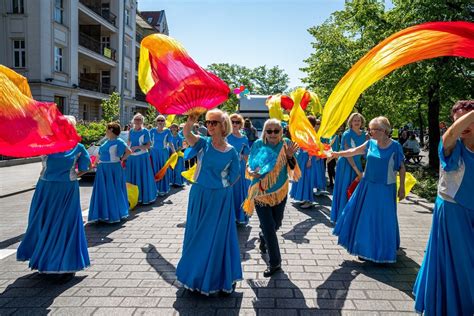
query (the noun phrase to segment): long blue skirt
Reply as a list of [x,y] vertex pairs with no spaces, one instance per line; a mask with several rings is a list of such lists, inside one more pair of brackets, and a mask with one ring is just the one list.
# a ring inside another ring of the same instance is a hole
[[350,185],[355,179],[357,175],[348,162],[346,158],[341,158],[337,161],[336,170],[336,174],[334,186],[333,191],[333,197],[332,201],[330,219],[332,223],[336,223],[342,211],[346,205],[348,200],[347,197],[347,190]]
[[236,223],[244,225],[248,224],[249,219],[248,217],[242,208],[242,205],[247,196],[248,192],[249,183],[245,177],[246,164],[245,160],[241,160],[240,165],[240,177],[232,187],[233,192],[234,208]]
[[414,286],[415,304],[415,310],[426,315],[474,315],[474,210],[465,208],[457,204],[446,201],[438,197],[435,204],[431,231],[423,263],[420,269]]
[[[153,175],[160,171],[165,164],[169,157],[169,153],[168,149],[160,149],[152,147],[150,151],[152,162]],[[161,180],[156,182],[156,186],[158,194],[163,195],[168,194],[170,190],[171,170],[170,167],[166,172],[165,176]]]
[[111,223],[118,222],[122,219],[128,217],[128,209],[129,207],[127,194],[125,173],[119,161],[115,163],[100,163],[97,169],[90,203],[88,221],[92,222],[101,221]]
[[387,185],[370,182],[363,178],[357,187],[346,206],[342,212],[335,226],[333,233],[338,236],[338,244],[343,246],[350,254],[358,256],[374,262],[383,263],[391,263],[396,262],[398,248],[400,244],[400,240],[396,204],[396,184]]
[[176,274],[178,280],[187,288],[207,295],[219,291],[231,292],[233,284],[242,279],[242,272],[238,239],[233,208],[233,197],[232,188],[209,189],[197,184],[193,184],[190,191],[186,225],[181,258],[177,266]]
[[180,186],[184,186],[184,179],[182,175],[181,174],[184,170],[184,159],[181,157],[179,157],[175,167],[171,172],[171,179],[170,183],[173,185]]
[[37,184],[30,208],[27,230],[21,242],[17,252],[17,260],[22,261],[29,260],[29,267],[43,273],[67,273],[79,271],[89,266],[90,264],[80,205],[79,185],[77,181],[60,182],[46,181],[40,179]]
[[297,160],[299,166],[301,170],[301,177],[297,182],[293,182],[291,188],[290,193],[290,197],[298,201],[307,201],[314,202],[315,200],[313,193],[313,187],[315,180],[316,175],[313,168],[313,164],[315,163],[315,159],[312,160],[312,164],[310,168],[306,167],[309,155],[298,155]]
[[154,179],[154,175],[151,164],[150,159],[150,155],[147,153],[139,155],[130,155],[127,160],[126,165],[126,174],[127,182],[137,185],[139,190],[139,196],[138,201],[143,204],[148,204],[152,203],[156,200],[157,190],[156,185]]
[[321,190],[326,190],[326,186],[327,186],[326,182],[325,167],[325,161],[326,160],[322,159],[313,158],[311,168],[312,172],[314,176],[313,181],[314,181],[313,188],[315,188]]

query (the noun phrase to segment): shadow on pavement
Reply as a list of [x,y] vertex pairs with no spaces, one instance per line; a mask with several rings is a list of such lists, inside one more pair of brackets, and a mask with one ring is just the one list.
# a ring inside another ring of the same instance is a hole
[[4,292],[0,294],[0,302],[6,302],[0,309],[0,315],[9,315],[10,312],[20,315],[46,315],[51,312],[50,307],[56,298],[60,296],[64,292],[80,283],[86,276],[75,277],[68,282],[62,283],[58,276],[53,274],[40,274],[35,272],[16,279],[13,283],[8,285]]
[[0,249],[4,249],[14,244],[19,243],[22,239],[24,235],[25,234],[20,234],[20,235],[4,240],[0,242]]
[[166,283],[176,288],[176,298],[173,304],[173,308],[177,311],[179,315],[213,315],[217,313],[217,310],[224,310],[224,315],[239,315],[241,301],[243,294],[236,291],[228,296],[220,296],[216,294],[208,296],[202,295],[198,293],[187,290],[176,280],[176,267],[168,261],[159,253],[154,245],[150,244],[146,247],[141,247],[142,251],[146,254],[146,259],[149,264]]
[[323,224],[331,228],[333,227],[329,219],[328,211],[325,207],[317,206],[310,209],[304,209],[297,208],[298,211],[310,217],[297,224],[289,231],[281,235],[283,238],[297,244],[309,243],[311,241],[309,239],[305,238],[306,234],[315,226],[319,224]]
[[252,228],[249,224],[245,226],[238,226],[237,229],[240,250],[241,256],[241,260],[242,262],[246,261],[250,259],[250,251],[252,251],[256,246],[256,241],[259,239],[255,237],[249,240],[250,239],[248,239],[252,230]]

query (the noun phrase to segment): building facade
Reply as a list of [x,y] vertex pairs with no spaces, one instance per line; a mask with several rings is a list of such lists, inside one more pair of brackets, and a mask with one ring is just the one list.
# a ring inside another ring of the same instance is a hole
[[145,112],[148,106],[137,84],[137,75],[139,51],[139,43],[144,36],[158,31],[137,14],[137,2],[133,0],[0,0],[0,44],[0,63],[14,70],[28,78],[33,96],[38,101],[55,102],[62,113],[76,116],[79,120],[90,121],[100,120],[102,115],[101,101],[115,91],[123,95],[123,112],[122,122],[128,122],[135,112]]

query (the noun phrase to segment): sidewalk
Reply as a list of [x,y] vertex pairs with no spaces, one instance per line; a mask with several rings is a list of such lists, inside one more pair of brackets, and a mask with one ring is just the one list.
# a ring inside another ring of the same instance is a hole
[[31,163],[22,165],[5,167],[0,168],[0,198],[12,195],[17,193],[29,191],[34,189],[40,173],[42,166],[41,162]]
[[182,190],[174,190],[170,196],[159,200],[152,206],[141,207],[132,213],[128,221],[113,225],[86,225],[86,231],[91,259],[91,268],[77,274],[75,279],[64,285],[57,285],[28,269],[27,263],[16,262],[13,255],[0,261],[0,315],[20,314],[87,315],[270,315],[414,315],[413,306],[412,287],[422,260],[431,223],[431,212],[408,201],[399,204],[398,213],[401,237],[401,248],[396,265],[376,265],[359,261],[338,245],[329,220],[330,197],[319,197],[320,207],[309,210],[299,210],[288,202],[282,228],[279,233],[284,273],[275,275],[269,279],[262,277],[266,259],[258,251],[258,220],[255,215],[247,228],[239,228],[239,236],[244,280],[238,283],[236,292],[229,297],[199,297],[184,291],[176,282],[175,269],[181,254],[181,245],[183,237],[189,186]]

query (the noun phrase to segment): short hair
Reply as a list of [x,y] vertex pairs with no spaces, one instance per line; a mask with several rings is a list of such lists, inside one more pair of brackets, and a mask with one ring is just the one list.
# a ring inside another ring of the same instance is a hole
[[178,129],[179,131],[179,127],[177,123],[172,123],[169,127],[170,129],[174,127]]
[[112,130],[113,133],[117,136],[119,136],[121,131],[121,129],[120,124],[119,124],[116,122],[111,122],[107,124],[107,130]]
[[359,117],[361,120],[361,128],[364,128],[366,120],[365,119],[363,115],[357,112],[353,112],[349,117],[347,121],[347,127],[349,130],[352,126],[352,122],[355,117]]
[[154,121],[156,122],[160,119],[165,120],[166,122],[166,120],[165,116],[161,115],[158,115],[155,119]]
[[[263,143],[267,144],[266,143],[266,130],[269,125],[278,125],[282,131],[283,129],[281,125],[281,121],[275,118],[269,118],[271,119],[267,119],[264,124],[261,136]],[[283,133],[281,133],[281,137],[283,137]]]
[[253,127],[252,126],[252,123],[250,119],[249,118],[245,118],[244,123],[244,127],[249,128]]
[[474,110],[474,100],[458,100],[453,106],[451,110],[451,117],[454,121],[454,116],[456,112],[462,109],[463,109],[469,112],[470,111]]
[[234,113],[230,115],[230,117],[231,121],[236,120],[238,120],[243,127],[244,121],[243,117],[240,114]]
[[372,124],[376,124],[383,128],[388,136],[391,132],[391,125],[388,119],[389,118],[387,118],[383,116],[379,116],[379,117],[374,118],[370,121],[369,126]]
[[139,119],[144,123],[145,123],[145,119],[143,115],[140,113],[138,113],[134,115],[132,120],[132,124],[134,127],[134,121],[135,119]]
[[208,118],[209,114],[218,114],[221,116],[221,120],[223,129],[223,137],[227,137],[232,131],[231,125],[231,121],[228,114],[225,112],[219,109],[212,109],[206,113],[206,119]]
[[316,125],[316,121],[317,121],[315,116],[311,115],[310,115],[307,117],[310,123],[313,127]]
[[64,115],[64,116],[69,122],[70,123],[74,126],[76,126],[77,122],[75,117],[71,115]]

